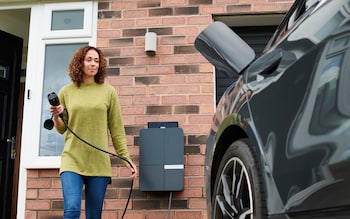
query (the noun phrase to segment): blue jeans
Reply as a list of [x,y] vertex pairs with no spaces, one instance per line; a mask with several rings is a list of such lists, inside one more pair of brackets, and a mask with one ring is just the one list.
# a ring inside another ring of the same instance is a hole
[[107,186],[110,180],[110,177],[94,177],[84,176],[77,174],[73,172],[63,172],[61,175],[61,179],[63,195],[64,203],[64,219],[80,219],[82,194],[83,185],[85,185],[85,203],[86,219],[101,219],[103,203]]

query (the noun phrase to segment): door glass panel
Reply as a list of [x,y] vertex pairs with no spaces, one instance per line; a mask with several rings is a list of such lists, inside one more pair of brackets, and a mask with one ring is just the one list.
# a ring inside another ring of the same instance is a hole
[[51,30],[68,30],[83,29],[84,25],[84,10],[82,9],[80,10],[76,10],[56,11],[52,11]]
[[[88,45],[87,43],[81,43],[77,44],[68,44],[46,45],[45,52],[44,75],[44,80],[42,100],[41,119],[41,124],[44,124],[45,120],[52,118],[49,109],[50,106],[47,97],[47,95],[52,92],[56,92],[58,94],[59,90],[65,85],[70,82],[70,79],[67,71],[68,65],[75,51],[80,47]],[[40,135],[39,156],[60,156],[63,149],[64,141],[64,135],[58,134],[56,129],[48,130],[41,126]]]
[[0,66],[0,78],[6,79],[7,77],[8,72],[6,67],[2,66]]

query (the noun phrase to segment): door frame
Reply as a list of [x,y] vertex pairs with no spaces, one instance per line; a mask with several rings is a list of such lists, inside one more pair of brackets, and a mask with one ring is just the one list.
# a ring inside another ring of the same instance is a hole
[[16,134],[17,138],[16,147],[16,155],[17,155],[15,160],[14,167],[13,184],[12,193],[11,215],[11,218],[16,218],[17,212],[17,205],[18,193],[19,175],[20,162],[21,142],[22,130],[23,110],[25,85],[24,83],[20,83],[19,90],[17,119],[18,117],[17,124],[17,130]]

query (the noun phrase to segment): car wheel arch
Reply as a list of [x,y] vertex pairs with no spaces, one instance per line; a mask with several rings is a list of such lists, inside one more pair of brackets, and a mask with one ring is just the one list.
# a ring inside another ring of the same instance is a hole
[[[215,146],[212,161],[213,161],[211,171],[211,180],[210,178],[211,193],[213,192],[213,188],[215,181],[217,173],[216,171],[219,167],[221,158],[222,158],[227,150],[231,145],[234,142],[240,139],[247,138],[248,136],[242,127],[241,127],[237,125],[233,125],[226,127],[221,133],[221,135],[217,138],[215,142]],[[212,198],[212,193],[211,196]]]

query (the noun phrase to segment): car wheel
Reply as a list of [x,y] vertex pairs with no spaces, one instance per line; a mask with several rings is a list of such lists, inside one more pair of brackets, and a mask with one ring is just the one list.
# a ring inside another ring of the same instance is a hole
[[212,210],[212,219],[227,219],[225,218],[250,219],[257,218],[259,219],[266,218],[265,202],[263,196],[261,181],[261,176],[259,172],[260,168],[257,164],[257,160],[251,150],[249,142],[246,139],[235,141],[228,149],[221,160],[218,170],[213,191]]

